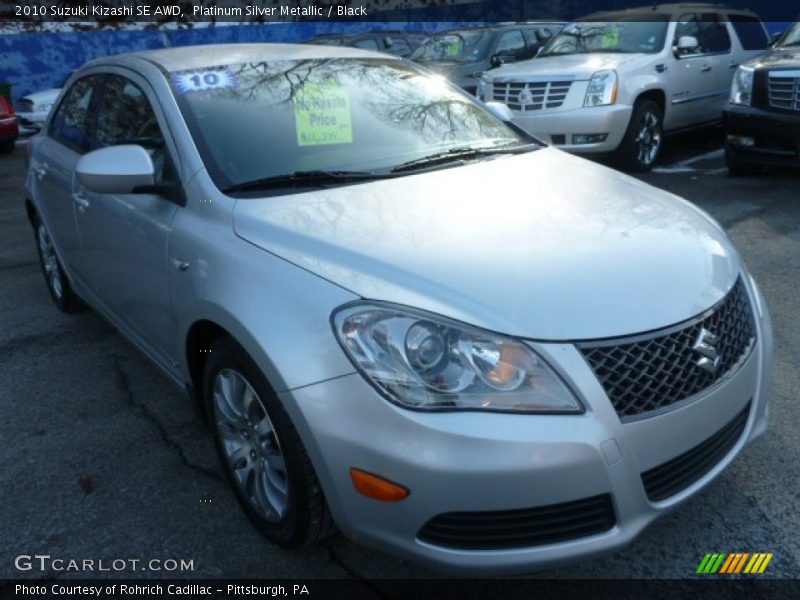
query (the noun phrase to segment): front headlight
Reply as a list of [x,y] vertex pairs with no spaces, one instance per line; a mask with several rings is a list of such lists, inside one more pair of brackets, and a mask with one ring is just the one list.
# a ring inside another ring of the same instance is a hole
[[584,104],[585,107],[610,105],[615,103],[617,98],[618,82],[618,77],[616,71],[612,70],[603,70],[595,73],[591,78],[586,92]]
[[476,94],[476,98],[482,101],[486,101],[486,93],[488,82],[487,78],[483,74],[479,80],[477,86]]
[[37,107],[38,112],[49,112],[52,107],[52,104],[42,104]]
[[517,412],[583,412],[583,407],[561,379],[538,355],[522,342],[412,309],[377,304],[360,303],[345,306],[335,312],[332,319],[335,332],[347,355],[365,377],[389,400],[404,407],[425,410],[483,410]]
[[733,104],[750,106],[751,102],[754,76],[754,69],[742,66],[740,66],[735,73],[732,83],[730,97],[730,102]]

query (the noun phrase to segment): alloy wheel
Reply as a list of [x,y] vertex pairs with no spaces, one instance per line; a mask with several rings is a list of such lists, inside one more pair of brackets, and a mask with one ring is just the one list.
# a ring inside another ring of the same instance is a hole
[[642,117],[635,140],[636,155],[637,159],[642,166],[649,167],[654,163],[658,155],[662,141],[662,134],[659,116],[655,112],[648,110]]
[[213,394],[214,419],[224,453],[234,475],[234,480],[250,503],[263,517],[272,522],[279,522],[287,513],[289,488],[285,459],[275,429],[259,396],[242,374],[235,370],[227,368],[220,370],[214,381]]
[[52,242],[44,225],[40,223],[37,230],[37,236],[42,264],[44,269],[47,282],[56,298],[60,300],[63,296],[63,287],[59,265]]

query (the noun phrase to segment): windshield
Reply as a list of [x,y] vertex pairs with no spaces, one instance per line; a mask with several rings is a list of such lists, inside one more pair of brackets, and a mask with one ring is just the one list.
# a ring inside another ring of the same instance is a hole
[[781,47],[800,46],[800,21],[797,21],[782,35],[775,47]]
[[627,15],[625,21],[585,22],[577,22],[568,25],[545,46],[539,57],[548,56],[606,52],[625,53],[659,53],[664,47],[668,25],[668,20],[665,15],[661,21],[661,15],[648,15],[640,20]]
[[526,144],[530,142],[440,77],[422,73],[410,62],[387,59],[344,59],[338,58],[246,63],[171,73],[171,85],[195,142],[216,185],[222,190],[254,180],[310,171],[384,172],[422,157],[455,149],[494,148]]
[[411,55],[410,59],[419,62],[476,62],[484,59],[488,54],[492,39],[492,35],[487,31],[455,31],[437,35],[424,43]]

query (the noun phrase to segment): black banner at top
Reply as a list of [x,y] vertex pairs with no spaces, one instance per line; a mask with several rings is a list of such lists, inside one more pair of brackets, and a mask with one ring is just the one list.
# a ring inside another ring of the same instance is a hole
[[[5,0],[0,8],[0,21],[32,28],[42,23],[99,23],[111,26],[124,23],[149,23],[190,26],[195,23],[251,23],[308,21],[433,22],[496,22],[546,19],[571,20],[598,11],[643,7],[642,11],[652,10],[653,5],[639,0]],[[765,21],[788,22],[795,20],[798,9],[796,3],[783,0],[760,0],[752,9]],[[729,0],[728,5],[736,9],[748,8],[749,0]]]

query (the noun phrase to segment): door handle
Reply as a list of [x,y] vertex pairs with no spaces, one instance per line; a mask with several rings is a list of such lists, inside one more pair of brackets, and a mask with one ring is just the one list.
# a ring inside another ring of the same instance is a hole
[[173,266],[180,271],[184,272],[189,269],[190,265],[189,262],[185,261],[178,257],[173,257],[172,260]]
[[42,166],[32,167],[32,170],[35,175],[39,180],[43,179],[47,172],[47,167],[43,165]]
[[728,65],[730,69],[734,69],[739,67],[739,63],[733,62],[732,62]]
[[708,65],[701,68],[701,72],[710,72],[712,69],[713,68],[709,65]]
[[84,211],[91,206],[89,200],[84,197],[78,193],[73,193],[72,198],[75,203],[78,207],[79,210]]

